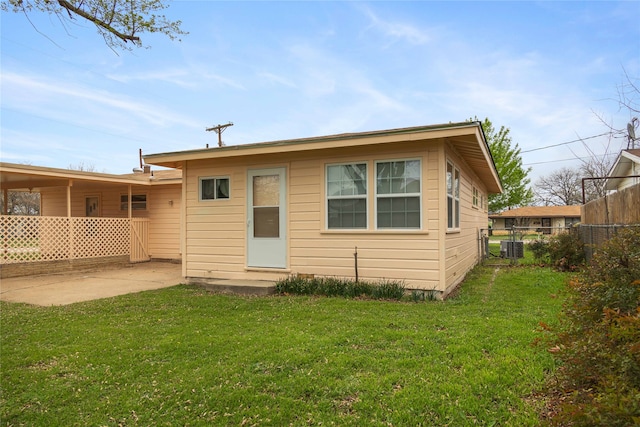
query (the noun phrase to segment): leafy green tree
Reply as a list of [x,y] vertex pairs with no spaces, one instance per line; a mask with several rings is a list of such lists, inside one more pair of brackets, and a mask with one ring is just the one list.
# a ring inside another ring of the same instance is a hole
[[131,49],[129,43],[137,47],[142,46],[139,34],[146,33],[161,33],[173,40],[186,33],[180,29],[181,21],[170,21],[163,15],[158,13],[168,7],[163,0],[2,0],[1,7],[2,11],[8,11],[25,14],[26,16],[35,11],[43,12],[55,15],[64,24],[81,18],[94,24],[107,45],[111,48]]
[[[480,122],[489,146],[499,176],[503,187],[503,193],[489,195],[489,212],[499,212],[503,210],[527,205],[532,203],[534,199],[534,194],[529,186],[530,182],[528,175],[532,168],[524,168],[522,164],[521,151],[517,144],[513,145],[510,134],[510,129],[502,126],[496,131],[491,121],[487,118]],[[476,117],[475,121],[479,121]]]

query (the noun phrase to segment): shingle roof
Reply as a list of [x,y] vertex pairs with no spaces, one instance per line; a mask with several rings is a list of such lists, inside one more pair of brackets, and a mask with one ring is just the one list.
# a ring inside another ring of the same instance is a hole
[[522,218],[545,217],[581,217],[581,206],[577,205],[573,205],[571,206],[528,206],[504,211],[498,214],[489,215],[490,218]]

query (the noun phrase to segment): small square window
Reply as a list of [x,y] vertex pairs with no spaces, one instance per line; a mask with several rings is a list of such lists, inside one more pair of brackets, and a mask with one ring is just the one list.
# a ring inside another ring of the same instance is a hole
[[215,178],[200,178],[200,186],[199,193],[201,202],[202,201],[225,199],[230,199],[230,181],[228,177]]

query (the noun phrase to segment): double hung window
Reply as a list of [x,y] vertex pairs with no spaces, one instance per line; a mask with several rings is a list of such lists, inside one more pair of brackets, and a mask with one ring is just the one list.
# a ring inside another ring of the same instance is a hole
[[472,197],[472,201],[473,207],[477,208],[481,208],[480,194],[478,188],[474,186],[473,187],[472,191],[473,191]]
[[421,225],[421,160],[402,160],[398,161],[376,162],[376,223],[378,229],[397,228],[419,229]]
[[448,229],[458,229],[460,226],[460,173],[458,169],[454,167],[452,163],[447,163],[446,179],[447,187],[447,225]]
[[352,164],[328,165],[326,170],[327,214],[327,229],[367,229],[367,163],[354,163]]

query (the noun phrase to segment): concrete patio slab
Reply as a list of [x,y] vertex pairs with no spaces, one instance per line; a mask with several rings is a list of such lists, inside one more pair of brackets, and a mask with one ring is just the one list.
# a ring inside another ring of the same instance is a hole
[[95,271],[86,271],[57,274],[9,278],[0,280],[0,300],[11,302],[20,302],[42,306],[63,305],[79,302],[174,286],[185,282],[181,274],[181,264],[158,262],[148,262],[137,264],[131,264],[124,268],[110,269]]

